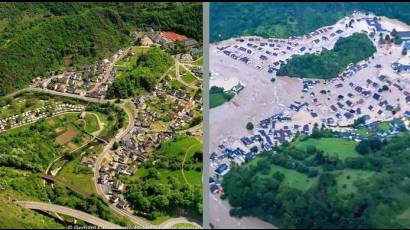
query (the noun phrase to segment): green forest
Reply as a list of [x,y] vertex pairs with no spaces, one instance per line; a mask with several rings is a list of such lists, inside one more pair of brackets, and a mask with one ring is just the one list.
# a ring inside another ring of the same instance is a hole
[[202,15],[202,3],[63,3],[5,3],[0,5],[0,95],[4,95],[27,86],[33,77],[48,77],[51,70],[58,70],[65,67],[79,67],[85,65],[92,64],[97,60],[107,57],[120,48],[124,47],[130,43],[129,31],[151,27],[157,30],[171,30],[202,41]]
[[356,33],[348,37],[339,39],[332,50],[324,50],[319,54],[305,54],[291,58],[286,64],[281,66],[277,73],[278,76],[286,76],[302,78],[313,78],[328,79],[336,77],[341,72],[350,64],[354,64],[358,62],[370,58],[376,51],[376,49],[368,37],[364,34]]
[[126,176],[122,178],[125,183],[129,184],[129,188],[125,196],[135,210],[139,210],[137,214],[142,215],[152,220],[165,216],[178,216],[178,210],[188,210],[190,214],[199,217],[202,213],[202,185],[201,181],[202,175],[202,143],[194,137],[186,136],[178,136],[171,141],[162,143],[154,152],[152,157],[138,168],[136,175],[130,178]]
[[237,36],[248,35],[258,35],[264,37],[288,38],[290,36],[297,36],[312,32],[320,27],[333,24],[340,19],[356,10],[367,12],[372,12],[378,15],[381,15],[400,20],[406,23],[410,24],[410,4],[403,2],[302,2],[248,3],[242,2],[232,3],[214,2],[210,4],[210,41],[213,42],[224,40]]
[[153,48],[142,54],[140,54],[136,59],[134,63],[131,63],[129,68],[124,71],[121,75],[117,77],[109,87],[107,91],[107,98],[126,98],[137,95],[144,91],[148,91],[149,92],[153,90],[160,79],[167,69],[172,65],[173,61],[172,57],[170,55],[158,48]]
[[230,213],[235,216],[255,216],[268,221],[281,228],[378,228],[407,228],[410,223],[410,178],[410,171],[408,167],[410,163],[410,136],[408,132],[384,141],[375,140],[362,142],[353,149],[354,155],[344,156],[344,149],[342,144],[327,131],[323,132],[316,130],[314,136],[306,137],[299,137],[298,142],[309,142],[313,140],[323,140],[322,144],[306,145],[302,149],[300,144],[286,143],[280,147],[275,147],[276,154],[269,152],[263,153],[253,160],[240,167],[234,167],[224,178],[222,183],[225,192],[224,198],[228,199],[233,208]]

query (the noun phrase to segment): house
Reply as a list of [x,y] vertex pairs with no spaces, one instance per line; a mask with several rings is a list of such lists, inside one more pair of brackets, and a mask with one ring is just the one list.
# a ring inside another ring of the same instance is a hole
[[237,85],[233,86],[231,90],[238,94],[243,88],[244,90],[244,85],[243,85],[239,82]]
[[146,35],[144,35],[140,40],[140,44],[143,46],[150,46],[154,44],[154,42]]
[[222,176],[226,174],[229,170],[229,169],[228,165],[224,163],[224,164],[219,165],[217,169],[215,171],[216,173]]
[[391,66],[394,71],[399,73],[402,72],[410,72],[410,65],[406,65],[395,62],[394,64],[393,62]]
[[409,41],[410,39],[410,31],[398,31],[397,34],[400,38],[401,40],[405,41]]
[[403,49],[405,49],[407,53],[406,53],[409,57],[410,53],[410,41],[405,41],[403,47]]
[[159,34],[169,42],[185,42],[188,38],[186,36],[178,34],[174,32],[170,31],[163,31]]
[[125,200],[120,200],[117,205],[118,208],[122,209],[126,209],[129,205]]
[[374,92],[373,98],[378,101],[382,98],[381,97],[379,94],[375,93]]
[[184,41],[183,42],[184,45],[188,47],[194,47],[198,46],[198,43],[195,39],[189,38]]

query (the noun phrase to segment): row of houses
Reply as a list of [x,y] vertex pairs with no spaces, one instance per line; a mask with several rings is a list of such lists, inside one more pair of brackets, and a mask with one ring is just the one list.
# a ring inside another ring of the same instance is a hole
[[0,131],[4,131],[19,126],[35,122],[42,119],[60,114],[67,112],[77,112],[84,111],[85,107],[82,105],[75,105],[63,103],[52,105],[48,105],[38,108],[34,110],[27,111],[20,114],[16,114],[8,116],[9,117],[0,118]]

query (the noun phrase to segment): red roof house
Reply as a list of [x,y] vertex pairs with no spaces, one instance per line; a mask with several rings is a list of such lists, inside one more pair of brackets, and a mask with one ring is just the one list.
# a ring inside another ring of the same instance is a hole
[[184,41],[187,40],[187,37],[183,35],[178,34],[174,32],[168,31],[162,31],[161,33],[164,38],[171,41],[176,42]]

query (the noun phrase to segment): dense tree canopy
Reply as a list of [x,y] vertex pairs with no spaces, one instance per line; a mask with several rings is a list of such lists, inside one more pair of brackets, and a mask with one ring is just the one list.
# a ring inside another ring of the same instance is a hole
[[131,67],[122,75],[116,78],[112,84],[109,87],[107,91],[107,97],[112,98],[114,97],[119,98],[126,98],[137,95],[142,91],[146,91],[150,92],[154,89],[160,78],[171,65],[173,61],[171,56],[165,52],[158,48],[152,48],[145,53],[138,56],[135,63],[130,63]]
[[312,32],[320,27],[330,25],[335,23],[344,16],[350,14],[355,10],[360,10],[366,12],[372,12],[376,14],[398,19],[410,25],[410,5],[406,3],[392,2],[310,2],[303,3],[297,2],[253,3],[231,3],[215,2],[210,4],[210,41],[215,42],[237,36],[246,35],[257,35],[265,37],[270,37],[287,38],[290,36],[297,36]]
[[1,3],[0,8],[0,95],[4,95],[28,85],[33,77],[41,76],[45,77],[49,75],[49,70],[56,70],[66,66],[72,66],[76,67],[95,63],[96,60],[110,56],[115,51],[130,43],[129,32],[138,28],[152,27],[157,30],[171,30],[202,41],[202,7],[200,3],[63,3]]
[[351,63],[355,64],[372,56],[376,49],[367,36],[363,34],[356,33],[348,37],[339,39],[332,50],[325,50],[318,54],[305,54],[291,58],[286,64],[281,66],[277,73],[278,76],[286,76],[304,78],[318,78],[327,79],[335,77]]
[[[277,154],[263,153],[254,160],[242,166],[233,168],[225,177],[222,184],[225,192],[225,196],[233,207],[232,214],[239,216],[255,216],[271,222],[280,227],[287,228],[407,228],[405,213],[410,207],[409,179],[410,171],[408,167],[410,159],[410,135],[406,133],[383,142],[365,142],[367,154],[357,157],[342,160],[328,155],[313,147],[304,151],[296,149],[292,145],[275,148]],[[291,186],[290,180],[295,180],[296,175],[302,178],[303,174],[310,175],[308,181],[313,181],[306,190],[297,188],[298,184]],[[272,170],[279,167],[280,171],[272,174]],[[288,170],[295,171],[302,174],[290,174]]]

